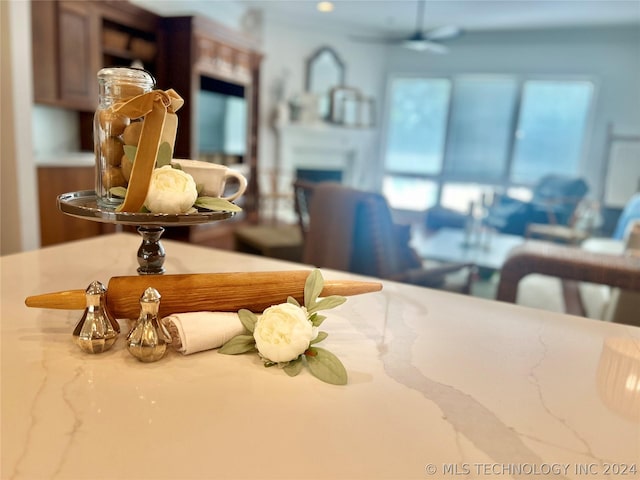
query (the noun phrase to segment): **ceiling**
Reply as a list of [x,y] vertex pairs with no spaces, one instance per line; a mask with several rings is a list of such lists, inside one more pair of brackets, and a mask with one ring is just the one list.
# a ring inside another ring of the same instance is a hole
[[[555,26],[596,25],[640,22],[640,0],[427,0],[425,7],[425,28],[431,28],[444,25],[456,25],[469,30],[528,28]],[[334,0],[335,10],[327,15],[315,11],[316,0],[239,0],[244,4],[261,9],[275,16],[285,16],[321,20],[328,19],[349,26],[372,29],[380,31],[404,31],[414,29],[416,24],[417,0]]]
[[[431,28],[444,25],[455,25],[468,30],[483,30],[602,25],[635,23],[640,25],[640,0],[426,0],[424,28]],[[316,11],[316,0],[169,0],[155,1],[133,0],[163,15],[181,15],[198,13],[216,18],[221,12],[249,8],[261,9],[264,14],[273,18],[286,19],[328,27],[354,29],[373,32],[405,32],[416,27],[417,0],[334,0],[335,8],[333,12],[324,14]]]

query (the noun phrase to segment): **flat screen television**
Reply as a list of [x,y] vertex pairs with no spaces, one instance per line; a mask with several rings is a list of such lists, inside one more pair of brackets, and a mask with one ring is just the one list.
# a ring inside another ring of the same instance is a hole
[[245,87],[204,76],[202,76],[196,100],[198,107],[198,147],[201,158],[210,159],[221,159],[221,162],[226,162],[223,158],[232,157],[242,157],[246,154],[247,132],[247,102],[245,98]]

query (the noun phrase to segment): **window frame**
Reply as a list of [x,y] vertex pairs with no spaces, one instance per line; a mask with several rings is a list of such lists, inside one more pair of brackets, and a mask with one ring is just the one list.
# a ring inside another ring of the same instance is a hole
[[[592,75],[564,74],[495,73],[450,73],[444,74],[411,72],[413,73],[390,73],[387,77],[385,90],[384,113],[381,124],[380,161],[382,172],[379,184],[381,189],[385,176],[408,178],[426,179],[437,183],[436,206],[441,206],[443,187],[446,183],[467,183],[490,187],[496,190],[505,192],[511,188],[532,188],[534,183],[515,182],[511,180],[516,144],[516,138],[523,100],[525,84],[531,81],[568,82],[589,82],[592,86],[591,100],[587,110],[583,134],[579,150],[578,171],[584,171],[588,160],[588,153],[595,123],[595,114],[598,106],[599,80]],[[505,167],[502,175],[495,182],[477,178],[471,175],[450,174],[445,167],[448,158],[447,151],[451,129],[451,120],[453,99],[455,95],[457,82],[461,78],[510,78],[516,82],[516,97],[509,128],[509,142]],[[447,80],[452,85],[448,101],[442,166],[439,174],[426,174],[395,171],[387,167],[385,155],[387,151],[393,82],[398,79],[422,79]]]

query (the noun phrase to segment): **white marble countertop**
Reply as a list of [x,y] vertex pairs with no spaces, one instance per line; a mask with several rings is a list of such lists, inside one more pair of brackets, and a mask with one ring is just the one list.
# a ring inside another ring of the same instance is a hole
[[[329,312],[323,327],[330,335],[322,344],[341,359],[350,375],[348,386],[323,384],[306,370],[292,379],[276,368],[264,369],[256,355],[225,356],[214,350],[186,356],[174,352],[152,365],[138,362],[125,350],[123,333],[110,351],[97,355],[84,354],[73,344],[71,333],[82,311],[28,309],[23,302],[28,295],[86,287],[92,280],[108,281],[111,276],[135,274],[139,238],[131,234],[116,234],[0,258],[1,285],[2,479],[136,479],[157,478],[354,479],[359,478],[416,479],[453,477],[455,472],[468,478],[640,478],[640,332],[638,328],[584,319],[389,282],[381,292],[349,297],[347,303]],[[300,269],[300,265],[165,241],[167,273]],[[348,279],[352,275],[323,270],[325,278]],[[635,474],[624,465],[637,465]],[[625,467],[627,475],[613,475]]]

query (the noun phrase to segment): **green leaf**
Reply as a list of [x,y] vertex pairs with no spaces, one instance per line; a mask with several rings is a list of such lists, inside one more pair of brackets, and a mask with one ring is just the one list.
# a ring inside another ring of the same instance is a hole
[[346,302],[346,297],[334,295],[323,298],[318,301],[310,308],[308,310],[309,313],[313,313],[321,310],[325,310],[334,308]]
[[168,142],[164,142],[159,145],[156,161],[157,168],[159,168],[167,165],[171,165],[172,154],[172,150],[170,145]]
[[308,276],[305,282],[304,291],[304,303],[308,310],[314,305],[317,298],[322,291],[324,285],[324,281],[322,275],[318,269],[314,269]]
[[290,361],[283,369],[287,375],[293,377],[299,374],[303,367],[302,355],[294,360]]
[[320,326],[322,323],[327,317],[322,315],[317,314],[319,313],[313,313],[309,319],[313,326],[316,327]]
[[116,187],[110,187],[109,192],[113,195],[118,197],[125,198],[127,190],[125,187],[120,186]]
[[312,340],[311,339],[310,345],[316,344],[322,341],[328,337],[328,333],[321,331],[322,332],[318,332],[318,334],[316,338]]
[[172,168],[179,170],[183,170],[182,166],[178,163],[171,163]]
[[287,301],[287,303],[295,305],[295,306],[300,307],[300,305],[298,301],[294,298],[292,296],[288,296]]
[[241,322],[247,331],[253,333],[255,328],[256,323],[258,319],[254,313],[249,310],[245,309],[238,310],[238,315]]
[[123,148],[124,148],[124,152],[126,156],[132,163],[134,162],[137,150],[137,146],[131,145],[124,145]]
[[255,350],[255,341],[253,335],[237,335],[224,344],[219,350],[220,353],[225,354],[232,355],[245,353],[250,351]]
[[324,382],[336,385],[346,385],[348,376],[345,368],[339,359],[332,353],[324,349],[317,347],[313,347],[305,352],[308,367],[312,374]]
[[226,200],[219,198],[213,197],[203,196],[197,198],[194,204],[197,208],[198,207],[213,211],[227,211],[236,212],[243,211],[240,207]]

